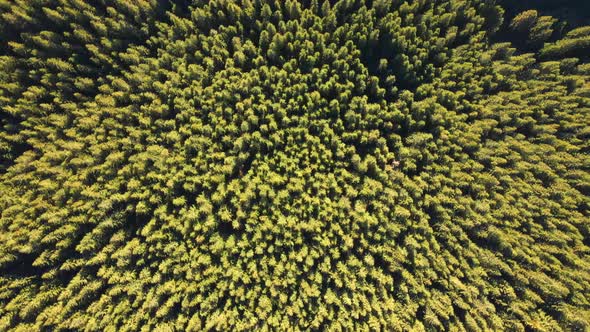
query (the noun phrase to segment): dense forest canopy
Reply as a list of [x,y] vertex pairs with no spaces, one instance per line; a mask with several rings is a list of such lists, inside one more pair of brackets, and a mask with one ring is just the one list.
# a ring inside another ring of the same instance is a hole
[[0,0],[0,331],[174,331],[280,330],[361,331],[590,331],[590,20],[583,1],[530,1],[456,0],[183,0]]

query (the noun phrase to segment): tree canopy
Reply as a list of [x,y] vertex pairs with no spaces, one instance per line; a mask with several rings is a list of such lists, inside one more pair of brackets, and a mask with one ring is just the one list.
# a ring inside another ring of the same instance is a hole
[[91,0],[0,0],[0,330],[93,331],[359,330],[416,331],[585,331],[590,329],[590,26],[572,25],[536,7],[506,18],[507,3],[488,0],[274,0]]

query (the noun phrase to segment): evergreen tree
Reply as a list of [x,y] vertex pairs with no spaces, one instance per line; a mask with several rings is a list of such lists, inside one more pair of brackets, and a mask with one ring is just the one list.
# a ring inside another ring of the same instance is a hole
[[590,27],[567,25],[540,7],[517,14],[504,2],[472,0],[323,1],[209,0],[0,1],[0,264],[0,330],[30,331],[105,330],[247,330],[455,330],[584,331],[590,328]]

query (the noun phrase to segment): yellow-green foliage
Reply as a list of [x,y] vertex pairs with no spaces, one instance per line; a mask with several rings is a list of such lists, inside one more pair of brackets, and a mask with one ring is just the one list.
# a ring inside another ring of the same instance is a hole
[[[487,0],[346,0],[334,1],[196,0],[192,1],[122,0],[0,0],[0,330],[171,331],[333,330],[584,331],[590,328],[590,67],[580,50],[587,49],[589,27],[573,30],[561,40],[551,40],[537,54],[520,52],[509,43],[490,43],[490,36],[501,28],[503,10]],[[517,17],[510,27],[527,34],[534,44],[549,40],[555,19],[529,12]]]

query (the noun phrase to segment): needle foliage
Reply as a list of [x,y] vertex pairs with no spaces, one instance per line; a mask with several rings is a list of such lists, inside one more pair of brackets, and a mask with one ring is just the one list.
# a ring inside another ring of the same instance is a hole
[[504,8],[490,0],[346,0],[332,1],[254,0],[168,1],[146,0],[0,0],[0,330],[31,331],[200,331],[307,330],[330,331],[588,331],[590,325],[590,26],[569,27],[558,19],[532,8],[504,21]]

